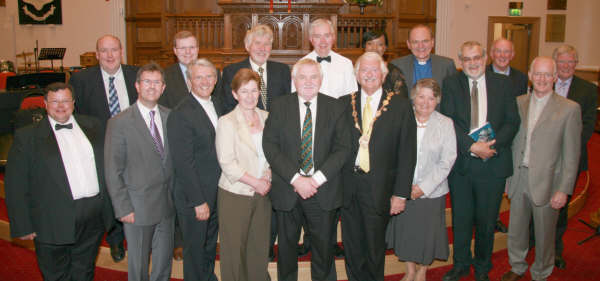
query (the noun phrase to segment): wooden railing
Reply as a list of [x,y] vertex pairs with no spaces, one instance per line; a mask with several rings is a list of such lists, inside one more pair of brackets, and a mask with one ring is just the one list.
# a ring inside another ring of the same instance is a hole
[[[198,38],[198,47],[201,49],[219,49],[223,47],[224,43],[224,18],[222,14],[218,15],[210,14],[166,14],[167,22],[167,27],[169,30],[166,34],[174,34],[183,30],[187,30],[193,33]],[[172,38],[167,39],[172,41]]]
[[382,30],[392,26],[391,22],[394,18],[391,16],[382,16],[372,15],[368,16],[360,15],[340,15],[337,24],[337,49],[352,49],[357,48],[362,49],[363,47],[361,41],[364,32],[375,29]]

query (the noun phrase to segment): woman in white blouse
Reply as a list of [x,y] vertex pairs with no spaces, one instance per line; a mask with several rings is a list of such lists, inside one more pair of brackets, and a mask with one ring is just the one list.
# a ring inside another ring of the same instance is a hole
[[260,93],[260,76],[250,69],[240,69],[233,78],[231,86],[233,96],[238,102],[234,110],[219,119],[216,134],[216,146],[218,159],[223,172],[219,181],[218,203],[221,281],[269,280],[267,268],[270,233],[271,203],[267,195],[271,187],[271,173],[262,148],[262,137],[264,125],[268,113],[256,107]]
[[417,163],[415,169],[411,197],[407,202],[405,211],[391,219],[386,234],[386,241],[389,247],[394,249],[396,256],[401,260],[406,262],[406,274],[401,281],[425,281],[427,269],[434,259],[447,260],[449,253],[445,217],[445,195],[449,192],[447,177],[457,157],[457,152],[455,132],[452,120],[434,110],[441,99],[440,87],[434,79],[422,79],[417,82],[411,91],[410,96],[413,103],[417,126]]

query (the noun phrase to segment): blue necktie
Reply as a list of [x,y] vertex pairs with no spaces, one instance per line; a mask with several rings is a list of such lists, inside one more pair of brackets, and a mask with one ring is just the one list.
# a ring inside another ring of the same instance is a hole
[[118,98],[117,93],[114,82],[115,78],[116,77],[112,76],[110,77],[109,78],[109,112],[110,110],[111,117],[119,113],[120,111],[120,107]]

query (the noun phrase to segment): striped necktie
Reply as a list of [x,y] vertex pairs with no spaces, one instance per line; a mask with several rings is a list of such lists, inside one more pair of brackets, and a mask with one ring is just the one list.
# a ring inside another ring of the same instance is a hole
[[160,133],[156,125],[154,117],[155,117],[155,111],[153,110],[151,111],[150,112],[150,132],[153,139],[153,142],[162,159],[164,159],[164,149]]
[[117,114],[121,111],[120,108],[119,102],[115,85],[114,81],[116,77],[112,76],[110,77],[109,78],[109,109],[111,117]]
[[301,168],[304,173],[307,174],[310,172],[313,167],[312,144],[312,116],[310,108],[310,102],[305,102],[306,108],[306,112],[303,124],[301,140],[300,154],[301,164]]
[[263,108],[264,110],[268,110],[267,107],[268,102],[267,98],[267,88],[265,84],[263,76],[264,70],[262,67],[259,67],[258,70],[260,78],[260,91],[262,102]]

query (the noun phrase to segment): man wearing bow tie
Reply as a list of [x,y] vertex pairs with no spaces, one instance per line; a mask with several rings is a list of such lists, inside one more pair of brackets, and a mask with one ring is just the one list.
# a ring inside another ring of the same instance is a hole
[[[326,19],[318,19],[311,23],[309,30],[309,38],[314,50],[302,58],[307,58],[315,60],[319,62],[323,71],[323,80],[319,92],[332,97],[338,98],[344,95],[350,94],[358,90],[356,79],[353,72],[353,65],[351,60],[333,51],[332,48],[336,41],[336,33],[332,23]],[[292,85],[292,92],[296,91],[294,85]]]
[[16,131],[14,141],[9,152],[5,180],[6,203],[10,224],[11,237],[34,241],[38,266],[45,280],[94,280],[95,261],[103,234],[114,223],[112,208],[105,186],[103,175],[103,156],[104,128],[98,119],[79,115],[72,115],[74,109],[73,88],[65,83],[51,83],[45,90],[44,98],[48,115],[38,123]]

